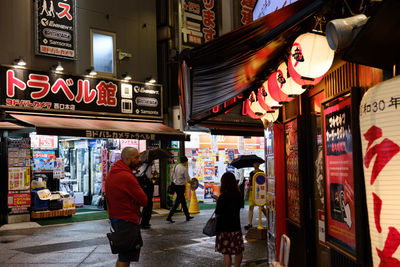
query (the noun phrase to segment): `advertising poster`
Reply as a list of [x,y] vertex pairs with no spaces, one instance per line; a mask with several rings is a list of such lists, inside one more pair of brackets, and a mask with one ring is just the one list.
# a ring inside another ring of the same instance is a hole
[[204,164],[204,175],[208,176],[212,176],[215,175],[214,161],[205,161]]
[[10,191],[13,190],[26,190],[30,188],[30,168],[28,167],[9,167],[8,172],[8,188]]
[[329,237],[334,241],[345,248],[355,252],[355,247],[356,243],[355,236],[354,184],[353,171],[352,137],[351,126],[351,99],[348,98],[324,110],[325,159],[326,177],[326,207],[327,232]]
[[298,167],[298,152],[297,119],[285,124],[285,140],[286,162],[287,175],[286,179],[287,191],[287,217],[292,221],[298,224],[302,223],[301,222],[300,211],[300,183]]
[[204,185],[204,202],[213,202],[213,198],[211,197],[214,192],[214,183],[209,183],[205,182]]
[[56,159],[55,152],[56,151],[35,151],[33,154],[33,171],[39,172],[44,171],[51,171],[52,173],[54,166],[54,160]]
[[53,178],[56,179],[61,179],[65,177],[64,170],[64,163],[62,158],[57,158],[52,162],[54,163],[53,172]]

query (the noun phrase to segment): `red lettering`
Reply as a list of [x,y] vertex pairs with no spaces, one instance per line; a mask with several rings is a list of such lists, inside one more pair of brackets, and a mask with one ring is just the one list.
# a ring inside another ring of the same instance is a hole
[[68,20],[72,20],[72,17],[70,13],[69,14],[70,8],[71,8],[69,4],[63,3],[58,3],[58,5],[60,8],[64,8],[62,9],[64,10],[58,13],[57,14],[57,15],[60,19],[64,17],[65,16],[66,16]]
[[47,75],[31,74],[30,73],[28,83],[27,81],[28,86],[32,87],[33,88],[38,88],[42,90],[35,92],[31,92],[31,98],[34,99],[40,99],[44,97],[49,93],[50,89],[49,78]]
[[13,70],[8,70],[7,73],[6,77],[7,91],[7,96],[10,97],[14,97],[15,93],[15,87],[19,88],[21,90],[25,90],[26,86],[26,84],[22,81],[15,77],[14,72]]
[[380,217],[382,206],[382,201],[379,196],[378,196],[374,193],[372,193],[373,197],[374,209],[374,216],[376,229],[377,229],[380,234],[382,230],[380,222]]

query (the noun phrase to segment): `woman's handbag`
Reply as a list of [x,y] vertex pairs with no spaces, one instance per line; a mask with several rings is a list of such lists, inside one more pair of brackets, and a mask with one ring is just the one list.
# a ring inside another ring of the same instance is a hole
[[216,222],[215,211],[214,211],[210,218],[207,222],[203,229],[203,234],[204,234],[211,237],[216,235]]

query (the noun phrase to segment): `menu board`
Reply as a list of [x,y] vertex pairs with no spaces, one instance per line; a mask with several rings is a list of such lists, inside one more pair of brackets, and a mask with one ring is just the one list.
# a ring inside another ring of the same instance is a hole
[[285,124],[285,142],[286,164],[286,176],[287,194],[286,192],[287,200],[287,216],[290,220],[296,224],[301,224],[300,201],[300,185],[298,161],[298,141],[297,122],[297,118]]
[[326,174],[326,205],[327,233],[331,240],[349,250],[355,252],[356,239],[355,238],[355,215],[354,192],[353,161],[352,141],[351,120],[351,98],[348,98],[336,104],[324,109],[325,164]]

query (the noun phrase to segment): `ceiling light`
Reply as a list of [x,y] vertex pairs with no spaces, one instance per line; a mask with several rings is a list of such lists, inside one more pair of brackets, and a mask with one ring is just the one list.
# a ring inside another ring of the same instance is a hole
[[147,78],[146,79],[146,84],[155,84],[156,82],[156,80],[151,76]]
[[121,76],[123,79],[124,80],[128,81],[132,80],[132,77],[127,73],[122,74]]
[[57,65],[53,65],[52,68],[52,70],[59,71],[63,71],[64,69],[62,65],[61,66],[61,62],[57,62],[59,63]]
[[26,66],[26,63],[24,59],[22,58],[24,57],[19,57],[15,59],[13,63],[15,65],[22,66]]
[[93,76],[97,75],[97,72],[95,71],[93,66],[91,67],[90,68],[86,70],[86,73],[91,76]]

